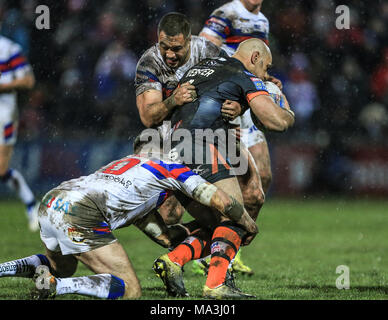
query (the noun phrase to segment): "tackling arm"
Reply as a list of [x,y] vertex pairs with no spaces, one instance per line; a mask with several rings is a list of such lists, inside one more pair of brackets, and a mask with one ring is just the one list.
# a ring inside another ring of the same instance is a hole
[[252,99],[249,103],[251,109],[266,129],[274,131],[284,131],[293,126],[295,119],[294,113],[290,109],[288,102],[285,96],[283,95],[285,103],[285,107],[281,108],[275,104],[271,98],[267,95],[258,95]]
[[144,217],[140,218],[134,223],[136,227],[140,229],[144,233],[152,240],[163,247],[167,248],[174,247],[186,238],[190,234],[190,230],[189,230],[181,224],[177,224],[169,226],[166,225],[159,213],[155,209]]
[[176,106],[180,106],[186,103],[191,102],[196,98],[195,86],[185,83],[179,87],[175,89],[171,96],[163,100],[163,96],[161,91],[157,90],[148,90],[144,92],[136,97],[136,102],[139,112],[142,123],[147,127],[151,127],[160,124]]
[[211,208],[215,209],[221,213],[223,217],[228,219],[242,226],[248,233],[253,234],[257,234],[258,230],[257,226],[254,220],[250,217],[248,213],[245,209],[237,200],[230,196],[220,189],[215,186],[211,184],[206,182],[201,184],[194,190],[193,194],[193,198],[200,203]]

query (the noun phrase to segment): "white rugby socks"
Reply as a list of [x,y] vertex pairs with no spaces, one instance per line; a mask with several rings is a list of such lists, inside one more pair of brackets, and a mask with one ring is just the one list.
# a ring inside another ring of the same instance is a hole
[[43,265],[49,266],[49,262],[45,256],[40,254],[39,254],[7,262],[0,264],[0,277],[33,277],[36,267]]
[[56,278],[57,282],[56,289],[56,295],[69,294],[71,293],[92,296],[102,298],[115,299],[124,295],[125,289],[125,285],[123,280],[110,274],[98,274],[96,275],[79,277],[69,278]]
[[28,212],[30,211],[29,209],[35,204],[35,200],[34,196],[32,192],[21,173],[15,169],[9,169],[7,173],[3,178],[3,180],[11,190],[15,191],[24,204],[27,206]]

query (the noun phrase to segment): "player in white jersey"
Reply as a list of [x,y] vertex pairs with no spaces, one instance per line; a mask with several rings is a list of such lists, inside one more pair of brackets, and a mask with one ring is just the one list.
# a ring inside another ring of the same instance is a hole
[[9,167],[14,146],[17,140],[18,120],[17,97],[17,92],[21,90],[31,89],[34,85],[35,81],[31,67],[22,53],[22,48],[17,44],[6,37],[0,36],[0,138],[0,181],[6,184],[15,191],[26,206],[27,214],[29,221],[29,227],[31,231],[38,231],[37,216],[37,209],[39,205],[21,173],[14,169]]
[[[46,298],[69,293],[74,293],[104,298],[138,298],[141,294],[141,287],[130,261],[122,246],[112,234],[113,230],[134,224],[169,247],[171,238],[163,221],[155,219],[155,209],[161,205],[169,192],[180,192],[206,206],[215,209],[227,221],[234,221],[245,227],[251,238],[257,233],[257,227],[246,211],[234,199],[212,185],[183,165],[151,157],[147,155],[131,155],[111,163],[90,175],[64,182],[45,195],[39,209],[39,218],[41,238],[46,248],[46,255],[39,254],[0,264],[0,276],[34,277],[36,287],[34,298]],[[97,275],[72,278],[79,260]]]
[[[263,40],[268,46],[269,30],[269,20],[260,12],[263,0],[233,0],[214,10],[206,22],[204,27],[199,35],[206,38],[226,51],[230,56],[234,54],[239,44],[243,41],[252,38],[257,38]],[[259,170],[260,180],[263,192],[267,193],[272,180],[272,176],[270,158],[267,142],[263,132],[256,127],[252,121],[250,108],[243,115],[231,123],[240,126],[241,130],[241,139],[248,148]],[[241,264],[235,264],[239,271],[246,273],[250,273],[253,271]],[[278,79],[268,76],[267,80],[272,81],[281,88],[281,83]],[[237,255],[237,260],[241,257]],[[259,206],[256,210],[260,210]]]

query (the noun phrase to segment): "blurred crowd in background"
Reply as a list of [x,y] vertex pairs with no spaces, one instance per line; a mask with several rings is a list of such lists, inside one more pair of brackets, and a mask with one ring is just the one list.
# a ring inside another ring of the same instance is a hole
[[[40,138],[127,138],[137,134],[142,127],[136,107],[133,83],[137,61],[143,52],[157,41],[156,27],[159,20],[165,13],[172,11],[184,12],[192,22],[193,34],[199,34],[206,19],[214,9],[227,2],[226,0],[148,0],[136,1],[114,0],[79,0],[45,1],[28,0],[12,1],[0,0],[1,33],[21,44],[33,67],[37,82],[35,89],[21,97],[19,106],[21,122],[19,137],[25,140]],[[337,156],[346,155],[346,147],[356,144],[387,144],[388,124],[388,2],[383,0],[369,1],[299,0],[264,0],[262,11],[270,21],[270,45],[273,55],[273,75],[281,79],[290,103],[297,116],[296,126],[285,135],[278,135],[276,139],[295,141],[308,141],[319,146],[323,163],[334,152]],[[50,9],[50,30],[35,29],[35,9],[38,4],[46,4]],[[337,17],[335,7],[344,3],[350,7],[350,30],[336,30],[335,21]]]

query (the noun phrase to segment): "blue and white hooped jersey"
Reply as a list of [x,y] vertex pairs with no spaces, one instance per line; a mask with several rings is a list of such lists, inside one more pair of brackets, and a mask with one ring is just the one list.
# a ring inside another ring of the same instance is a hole
[[89,176],[85,176],[64,182],[53,190],[67,190],[75,191],[93,201],[99,209],[110,226],[112,230],[132,223],[137,219],[149,213],[151,210],[160,206],[172,191],[180,191],[191,197],[195,189],[201,184],[206,182],[203,178],[193,172],[186,166],[181,164],[164,161],[154,158],[150,158],[134,155],[130,155],[121,159],[112,162]]
[[[31,71],[31,68],[23,54],[22,53],[22,47],[4,36],[0,36],[0,70],[1,74],[0,79],[0,84],[4,84],[9,83],[16,79],[24,77],[26,73]],[[16,93],[4,93],[0,95],[0,109],[8,106],[14,108],[16,105]]]
[[213,12],[205,23],[205,25],[201,32],[205,33],[211,36],[218,37],[224,42],[221,48],[227,52],[229,56],[233,55],[239,44],[243,41],[252,38],[257,38],[262,40],[268,45],[269,27],[269,20],[260,12],[256,14],[249,12],[239,0],[234,0],[220,7]]

